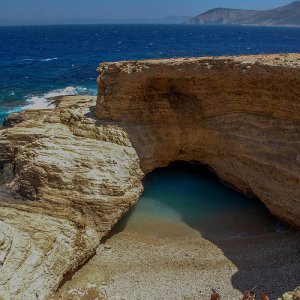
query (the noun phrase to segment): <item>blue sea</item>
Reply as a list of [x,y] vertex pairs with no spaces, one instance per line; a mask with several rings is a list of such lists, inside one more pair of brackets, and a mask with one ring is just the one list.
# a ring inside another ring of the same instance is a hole
[[0,27],[0,123],[11,112],[26,108],[40,108],[47,107],[49,98],[59,95],[70,94],[96,94],[96,80],[97,74],[96,69],[100,62],[110,61],[176,57],[185,56],[230,55],[267,53],[300,52],[300,28],[218,26],[157,25],[71,25],[69,26],[38,26],[16,27]]

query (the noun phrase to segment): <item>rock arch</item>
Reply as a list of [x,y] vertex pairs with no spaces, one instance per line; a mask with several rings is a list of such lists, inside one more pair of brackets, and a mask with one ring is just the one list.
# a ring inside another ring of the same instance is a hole
[[257,56],[162,60],[110,63],[100,65],[98,83],[99,87],[96,114],[99,119],[120,125],[127,133],[140,159],[142,170],[147,172],[157,167],[164,166],[175,160],[196,160],[209,165],[217,174],[221,180],[248,195],[256,195],[268,208],[276,216],[295,226],[300,227],[300,142],[300,70],[298,64],[291,64],[293,56],[272,55],[268,56]]

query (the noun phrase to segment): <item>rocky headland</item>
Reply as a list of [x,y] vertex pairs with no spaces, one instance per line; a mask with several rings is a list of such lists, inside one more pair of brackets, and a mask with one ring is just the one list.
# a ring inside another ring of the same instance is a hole
[[241,9],[219,8],[212,9],[186,21],[185,24],[194,24],[217,25],[244,25],[267,26],[300,26],[300,1],[297,0],[287,5],[268,10],[249,10]]
[[102,238],[108,234],[116,223],[137,201],[143,189],[141,181],[145,174],[176,160],[195,161],[208,165],[221,181],[247,195],[258,197],[274,215],[296,228],[300,227],[300,54],[192,58],[106,63],[100,65],[98,83],[99,89],[97,98],[88,96],[65,97],[58,101],[55,109],[23,112],[9,116],[0,132],[0,206],[0,260],[1,264],[0,283],[0,297],[7,299],[45,299],[60,286],[65,279],[95,254]]

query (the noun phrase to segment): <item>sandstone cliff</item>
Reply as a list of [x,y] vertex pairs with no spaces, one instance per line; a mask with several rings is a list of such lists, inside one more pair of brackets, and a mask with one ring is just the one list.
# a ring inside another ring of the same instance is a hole
[[148,172],[157,167],[165,166],[175,160],[195,160],[210,166],[221,180],[248,195],[254,195],[264,202],[273,214],[295,226],[300,227],[300,112],[300,55],[271,55],[267,56],[256,56],[167,60],[134,62],[107,63],[100,66],[99,89],[96,114],[101,119],[121,125],[127,133],[140,159],[143,171]]
[[6,299],[44,299],[58,287],[63,278],[92,256],[100,240],[137,200],[142,190],[141,180],[145,173],[176,160],[196,160],[210,166],[222,181],[247,194],[259,197],[267,206],[272,213],[295,226],[300,227],[300,155],[300,84],[300,54],[167,60],[132,62],[108,63],[100,65],[99,90],[97,101],[92,97],[65,97],[54,110],[29,111],[10,116],[0,131],[0,249],[0,295]]

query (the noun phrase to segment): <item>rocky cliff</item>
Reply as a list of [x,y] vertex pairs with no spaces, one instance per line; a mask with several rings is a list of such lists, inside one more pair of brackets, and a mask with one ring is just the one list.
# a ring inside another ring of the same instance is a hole
[[62,280],[92,256],[100,240],[137,200],[142,190],[141,180],[145,173],[176,160],[195,160],[210,166],[223,182],[249,195],[259,197],[272,213],[296,227],[300,227],[300,155],[300,54],[278,55],[180,59],[111,63],[102,64],[99,68],[99,91],[97,100],[93,97],[67,97],[58,102],[56,110],[29,111],[11,115],[0,132],[0,261],[1,265],[0,282],[0,295],[5,299],[46,299],[51,292],[56,290]]
[[260,198],[273,214],[295,226],[300,227],[300,143],[300,72],[299,55],[291,55],[285,56],[272,55],[268,56],[255,56],[167,60],[134,62],[109,63],[100,65],[99,90],[96,113],[99,119],[121,125],[127,133],[139,157],[143,171],[148,172],[157,167],[165,166],[175,160],[195,160],[210,166],[222,181],[245,193]]
[[282,26],[300,26],[300,1],[294,1],[288,5],[281,7],[269,10],[264,10],[260,11],[256,10],[231,9],[227,8],[216,8],[208,11],[186,21],[185,24],[201,24],[214,25],[218,24],[225,25],[223,24],[232,25],[241,25]]
[[143,175],[139,167],[139,160],[125,132],[117,126],[101,126],[94,117],[95,97],[70,97],[63,100],[55,110],[30,111],[10,116],[5,123],[7,128],[0,130],[0,163],[1,167],[0,214],[0,261],[1,265],[0,282],[0,298],[9,299],[45,299],[51,291],[55,291],[64,277],[75,271],[77,267],[93,255],[101,239],[121,217],[137,200],[142,190],[141,179]]

